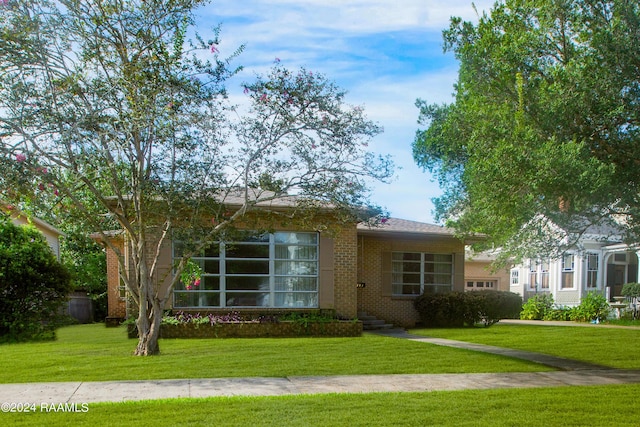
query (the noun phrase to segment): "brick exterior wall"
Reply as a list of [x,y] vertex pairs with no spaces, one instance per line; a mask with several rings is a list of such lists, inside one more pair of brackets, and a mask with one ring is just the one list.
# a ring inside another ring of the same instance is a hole
[[[126,301],[120,298],[119,285],[120,284],[119,271],[117,255],[111,249],[107,248],[106,251],[107,273],[108,293],[108,318],[123,319],[126,317]],[[122,252],[123,249],[123,244],[121,240],[117,245]]]
[[355,226],[342,228],[334,237],[334,306],[338,317],[350,319],[357,318],[357,231]]
[[[414,297],[385,296],[383,290],[382,254],[395,251],[406,252],[446,253],[454,255],[454,290],[462,291],[464,287],[464,245],[459,240],[445,236],[421,236],[413,238],[404,235],[370,236],[359,235],[354,224],[342,226],[333,226],[331,232],[322,235],[331,239],[333,248],[333,289],[328,293],[321,289],[320,309],[334,310],[338,317],[346,319],[355,319],[359,312],[364,312],[399,326],[410,327],[415,325],[419,318],[413,306]],[[119,282],[117,256],[107,248],[107,261],[109,317],[122,318],[126,317],[126,302],[119,297]],[[170,243],[162,253],[163,260],[168,266],[171,262]],[[170,308],[172,299],[169,299],[166,309]],[[362,288],[358,287],[359,282],[367,284]],[[294,227],[282,228],[277,226],[276,229],[293,229]],[[159,279],[168,277],[163,274],[159,274]],[[246,309],[234,309],[242,312]],[[320,280],[321,286],[326,281]]]
[[384,296],[382,277],[383,279],[382,262],[383,254],[396,251],[403,252],[450,253],[457,255],[454,259],[454,290],[462,291],[464,287],[464,263],[460,264],[459,259],[464,259],[464,246],[462,242],[453,238],[437,238],[423,237],[419,239],[403,239],[391,236],[387,237],[359,236],[358,241],[358,255],[359,259],[358,272],[358,282],[366,284],[357,290],[358,300],[358,312],[365,312],[394,325],[406,327],[413,327],[419,320],[419,316],[413,305],[415,297],[407,296]]
[[[330,233],[325,236],[332,239],[333,249],[333,283],[334,289],[328,293],[330,300],[322,302],[319,308],[334,310],[337,317],[354,320],[357,316],[357,295],[356,290],[357,278],[357,234],[355,224],[350,224],[341,227],[333,226]],[[119,287],[118,262],[117,257],[113,251],[107,248],[108,310],[108,317],[119,318],[126,318],[126,301],[119,297]],[[161,260],[156,280],[170,280],[171,250],[171,243],[167,242],[163,247],[160,254]],[[170,296],[165,309],[171,309],[173,300]],[[274,229],[279,230],[290,230],[294,228],[281,226]],[[238,311],[250,311],[255,309],[232,308]],[[122,250],[122,241],[119,246]],[[198,310],[202,312],[207,310]]]

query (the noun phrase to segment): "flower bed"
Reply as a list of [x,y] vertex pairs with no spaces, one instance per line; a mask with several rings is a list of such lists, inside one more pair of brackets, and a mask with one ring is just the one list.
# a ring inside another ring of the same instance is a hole
[[218,323],[214,325],[182,324],[174,325],[162,323],[160,333],[161,338],[255,338],[278,337],[320,336],[329,337],[353,337],[360,336],[362,332],[362,323],[357,321],[310,322],[305,324],[294,321],[284,321],[276,323],[262,323],[252,322],[230,323]]
[[[356,337],[362,335],[362,322],[355,320],[341,320],[310,314],[299,314],[293,313],[280,317],[270,315],[253,317],[244,317],[236,312],[223,315],[208,314],[203,316],[199,313],[186,313],[180,312],[175,315],[164,317],[160,330],[160,338],[255,338],[278,337],[302,337],[306,336],[319,337]],[[128,334],[130,338],[137,338],[137,333],[135,325],[129,325]]]

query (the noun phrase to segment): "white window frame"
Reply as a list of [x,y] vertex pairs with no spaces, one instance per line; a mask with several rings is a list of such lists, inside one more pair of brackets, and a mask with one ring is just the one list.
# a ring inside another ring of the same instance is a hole
[[585,256],[585,275],[586,273],[585,282],[585,287],[588,289],[598,289],[599,268],[599,264],[600,258],[599,253],[589,252]]
[[[571,290],[575,289],[575,254],[571,253],[566,253],[562,255],[561,262],[560,290]],[[568,277],[570,274],[571,280],[571,286],[565,286],[565,277]]]
[[511,278],[510,282],[512,286],[515,285],[519,285],[519,269],[515,268],[514,267],[511,271],[510,278]]

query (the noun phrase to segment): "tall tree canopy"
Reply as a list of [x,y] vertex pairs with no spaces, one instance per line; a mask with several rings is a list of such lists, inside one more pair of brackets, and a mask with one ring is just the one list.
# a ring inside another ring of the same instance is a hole
[[[175,266],[172,283],[156,280],[160,247],[172,233],[182,231],[180,239],[194,238],[193,254],[239,220],[261,202],[288,194],[297,194],[300,201],[317,200],[332,204],[342,212],[355,214],[354,205],[367,206],[367,181],[390,177],[392,166],[388,159],[367,154],[366,142],[381,130],[365,118],[363,109],[344,104],[344,93],[324,77],[305,70],[292,73],[277,63],[270,74],[244,85],[250,109],[243,116],[227,101],[224,84],[235,71],[230,64],[243,48],[222,58],[215,29],[211,40],[187,37],[196,8],[206,3],[198,0],[36,0],[25,2],[9,0],[1,3],[0,28],[3,42],[0,46],[0,179],[4,198],[26,200],[32,204],[49,199],[82,217],[119,256],[122,278],[139,308],[137,324],[140,339],[135,354],[147,355],[159,352],[157,340],[162,313],[188,257]],[[121,252],[108,230],[123,229],[128,247]],[[226,205],[230,196],[241,208],[230,211]],[[125,268],[125,252],[132,258]]]
[[[455,101],[448,105],[435,105],[419,99],[421,130],[417,132],[413,147],[415,162],[436,174],[445,193],[436,202],[438,218],[448,220],[462,233],[487,233],[491,244],[502,246],[512,255],[561,250],[591,225],[603,225],[615,220],[624,225],[626,238],[637,242],[640,231],[640,107],[640,3],[628,0],[508,0],[497,4],[475,24],[453,17],[450,27],[443,32],[445,51],[453,51],[460,64],[459,77],[455,89]],[[549,219],[559,227],[546,227]]]

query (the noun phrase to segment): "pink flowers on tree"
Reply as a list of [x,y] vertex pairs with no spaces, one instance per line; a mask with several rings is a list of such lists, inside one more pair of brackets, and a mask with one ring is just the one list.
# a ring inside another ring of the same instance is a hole
[[193,290],[197,288],[201,283],[201,279],[202,271],[199,265],[190,259],[185,263],[184,268],[180,276],[180,282],[184,285],[186,290]]

